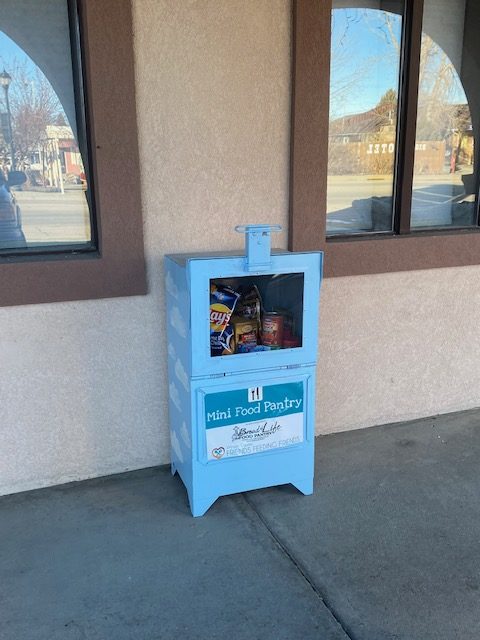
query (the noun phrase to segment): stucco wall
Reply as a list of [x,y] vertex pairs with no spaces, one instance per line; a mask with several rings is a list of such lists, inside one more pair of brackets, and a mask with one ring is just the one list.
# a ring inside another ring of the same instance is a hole
[[[233,232],[233,225],[250,221],[279,222],[286,226],[288,200],[290,8],[288,0],[254,1],[250,0],[134,0],[138,108],[144,215],[150,291],[146,297],[0,309],[0,494],[167,462],[169,445],[167,419],[162,258],[166,252],[241,247],[242,239]],[[480,341],[477,328],[480,267],[329,280],[324,283],[318,393],[318,432],[325,433],[480,405]],[[285,235],[277,239],[277,246],[286,246]]]
[[318,430],[323,433],[357,428],[476,407],[480,406],[480,337],[477,327],[480,314],[480,267],[466,267],[326,280],[322,291],[319,378],[317,393]]

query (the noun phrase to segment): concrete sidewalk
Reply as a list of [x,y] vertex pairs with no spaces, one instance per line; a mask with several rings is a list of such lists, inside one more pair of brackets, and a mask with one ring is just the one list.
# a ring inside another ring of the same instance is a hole
[[165,467],[0,498],[0,640],[127,640],[230,638],[234,640],[345,640],[470,640],[480,636],[480,410],[323,437],[317,440],[316,494],[305,498],[289,485],[220,499],[202,519],[191,518],[183,486]]

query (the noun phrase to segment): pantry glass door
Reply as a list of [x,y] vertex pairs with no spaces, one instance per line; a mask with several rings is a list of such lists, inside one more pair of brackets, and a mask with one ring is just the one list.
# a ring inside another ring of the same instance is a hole
[[232,258],[192,259],[189,264],[191,305],[192,367],[193,375],[226,374],[243,371],[311,364],[316,361],[316,346],[321,266],[321,255],[316,253],[273,255],[270,273],[246,273],[245,264],[243,258]]
[[210,279],[210,356],[215,357],[225,355],[239,355],[255,352],[267,352],[282,349],[298,348],[302,346],[304,273],[286,273],[230,278]]

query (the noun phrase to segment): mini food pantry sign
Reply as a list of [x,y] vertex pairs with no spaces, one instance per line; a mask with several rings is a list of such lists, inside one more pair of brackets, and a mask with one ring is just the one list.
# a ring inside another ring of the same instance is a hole
[[229,457],[241,456],[289,446],[303,442],[304,408],[304,387],[303,382],[288,383],[207,394],[205,398],[205,417],[208,460],[216,460]]

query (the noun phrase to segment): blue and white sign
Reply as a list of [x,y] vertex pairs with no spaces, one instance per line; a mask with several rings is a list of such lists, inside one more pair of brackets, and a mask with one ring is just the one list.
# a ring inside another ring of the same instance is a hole
[[294,445],[304,441],[304,386],[302,381],[281,384],[248,388],[208,394],[205,397],[205,422],[208,460],[218,460],[231,457],[243,456]]

